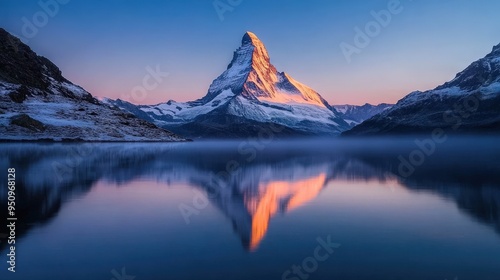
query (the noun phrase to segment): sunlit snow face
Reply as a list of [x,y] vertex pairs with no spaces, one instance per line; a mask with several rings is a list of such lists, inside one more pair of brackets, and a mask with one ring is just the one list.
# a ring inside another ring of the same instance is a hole
[[252,32],[247,32],[243,37],[241,45],[235,52],[232,60],[226,70],[211,83],[207,95],[196,101],[184,103],[172,101],[153,106],[139,106],[139,109],[146,113],[160,125],[187,123],[203,115],[210,114],[223,115],[233,117],[241,117],[248,120],[264,123],[274,123],[303,131],[307,131],[335,133],[348,128],[348,124],[341,120],[339,116],[318,93],[309,87],[297,81],[284,72],[278,72],[271,63],[269,55],[263,43]]

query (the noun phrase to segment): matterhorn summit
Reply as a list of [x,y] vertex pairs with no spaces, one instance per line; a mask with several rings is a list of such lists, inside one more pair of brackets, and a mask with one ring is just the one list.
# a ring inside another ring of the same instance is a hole
[[213,81],[204,97],[192,102],[182,103],[171,101],[152,106],[138,106],[119,100],[109,102],[140,117],[153,122],[158,125],[192,137],[241,137],[258,136],[258,132],[267,131],[269,127],[279,126],[280,130],[272,132],[286,136],[309,135],[335,135],[349,128],[339,113],[328,104],[316,91],[294,79],[289,75],[283,72],[279,72],[272,64],[268,51],[260,39],[253,32],[246,32],[241,41],[241,46],[234,52],[233,57],[226,70]]
[[264,102],[308,104],[326,108],[329,106],[319,94],[310,88],[296,81],[286,73],[277,71],[270,61],[269,55],[264,45],[255,34],[248,32],[243,36],[241,47],[235,53],[232,61],[225,72],[214,81],[210,87],[206,98],[209,99],[215,96],[224,90],[229,89],[240,94],[248,99],[257,100]]

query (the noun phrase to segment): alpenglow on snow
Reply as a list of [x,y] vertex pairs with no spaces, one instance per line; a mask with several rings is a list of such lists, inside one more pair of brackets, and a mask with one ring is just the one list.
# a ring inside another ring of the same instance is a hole
[[264,129],[278,125],[280,129],[272,131],[277,134],[285,136],[290,135],[337,135],[350,127],[335,109],[313,89],[297,81],[285,72],[278,72],[275,67],[271,64],[269,55],[264,45],[254,33],[246,32],[242,38],[241,45],[234,53],[232,60],[225,71],[213,81],[204,97],[195,101],[183,103],[171,100],[165,103],[150,106],[144,105],[136,105],[120,100],[108,100],[106,101],[132,113],[139,117],[175,132],[190,137],[240,137],[255,136]]

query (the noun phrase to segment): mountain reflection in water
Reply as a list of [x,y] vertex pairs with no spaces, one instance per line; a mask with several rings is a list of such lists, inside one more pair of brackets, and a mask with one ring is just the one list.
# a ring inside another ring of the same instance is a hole
[[[394,140],[373,138],[365,140],[353,139],[291,141],[270,143],[262,150],[256,150],[252,153],[241,153],[241,142],[210,142],[163,144],[107,144],[97,143],[75,144],[0,144],[0,171],[15,166],[18,175],[17,184],[18,214],[21,222],[17,229],[18,239],[26,234],[35,226],[42,225],[57,216],[63,205],[72,198],[89,192],[98,181],[106,181],[121,185],[137,180],[154,180],[168,185],[185,184],[199,189],[207,194],[211,203],[223,212],[230,220],[244,247],[254,252],[265,237],[273,216],[291,211],[315,199],[331,181],[394,181],[411,190],[433,193],[454,202],[460,210],[476,220],[493,228],[500,234],[500,166],[497,160],[500,156],[500,149],[496,138],[481,138],[473,139],[465,137],[451,140],[436,149],[436,153],[427,157],[424,164],[416,168],[415,173],[406,178],[398,174],[399,155],[407,155],[416,148],[412,139],[398,139]],[[3,184],[0,198],[3,205],[7,202]],[[4,171],[0,176],[1,182],[7,182]],[[1,219],[5,219],[5,211],[1,211]],[[6,243],[1,242],[2,250]]]

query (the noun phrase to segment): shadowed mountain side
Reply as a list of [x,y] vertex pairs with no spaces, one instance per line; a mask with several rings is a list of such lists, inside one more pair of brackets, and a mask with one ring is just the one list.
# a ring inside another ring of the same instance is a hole
[[74,84],[63,77],[60,69],[46,58],[38,55],[28,46],[23,43],[17,38],[0,27],[0,140],[5,141],[108,141],[112,142],[135,141],[186,141],[184,139],[135,116],[112,107],[99,101],[83,88]]
[[481,133],[498,134],[500,130],[500,117],[498,113],[500,109],[500,44],[493,47],[492,51],[484,57],[474,62],[464,70],[456,75],[454,79],[434,89],[423,92],[416,91],[409,94],[397,102],[396,104],[342,134],[356,136],[371,135],[408,134],[430,132],[437,128],[445,130],[449,133]]

